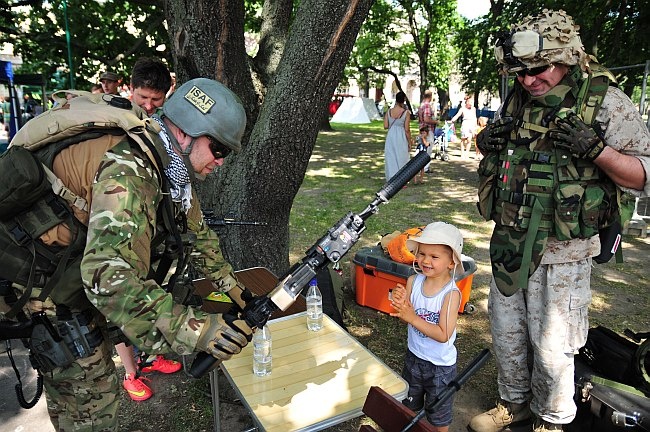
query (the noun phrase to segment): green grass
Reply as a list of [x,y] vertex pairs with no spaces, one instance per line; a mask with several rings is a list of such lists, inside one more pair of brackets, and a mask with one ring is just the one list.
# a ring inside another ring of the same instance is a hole
[[[332,225],[348,211],[359,213],[374,199],[376,193],[385,182],[383,154],[385,134],[381,121],[366,125],[354,125],[334,124],[335,132],[321,132],[319,136],[302,185],[295,200],[291,215],[291,261],[295,260]],[[448,177],[446,171],[448,164],[437,160],[437,174],[428,176],[427,186],[412,186],[398,193],[388,204],[380,206],[378,213],[367,220],[367,229],[360,243],[364,245],[376,243],[382,234],[437,220],[448,221],[462,227],[480,223],[479,215],[474,211],[474,173],[465,169],[459,176]],[[473,248],[471,238],[467,247]]]

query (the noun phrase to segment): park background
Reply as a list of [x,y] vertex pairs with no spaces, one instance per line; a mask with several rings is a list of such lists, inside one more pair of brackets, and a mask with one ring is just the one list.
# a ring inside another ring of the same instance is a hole
[[[509,82],[498,75],[491,48],[497,33],[527,15],[548,8],[563,8],[577,20],[587,51],[595,54],[604,65],[614,69],[621,86],[645,114],[643,85],[650,53],[648,0],[617,2],[590,0],[584,2],[491,0],[486,14],[469,19],[458,14],[458,5],[478,10],[472,1],[344,0],[263,1],[248,0],[208,1],[92,1],[80,0],[22,1],[0,0],[0,43],[14,47],[10,59],[16,73],[40,76],[43,92],[74,87],[87,90],[107,68],[127,77],[138,56],[163,57],[181,83],[194,76],[208,76],[228,84],[241,98],[249,117],[243,152],[230,158],[220,171],[200,187],[202,203],[219,215],[233,212],[241,219],[269,222],[267,228],[233,228],[221,234],[225,252],[236,268],[264,265],[281,275],[304,251],[347,211],[360,211],[383,183],[383,129],[379,123],[362,126],[329,125],[326,109],[334,93],[348,91],[354,85],[367,96],[393,79],[385,96],[389,103],[396,90],[413,88],[412,106],[419,105],[410,77],[420,93],[431,88],[441,106],[456,97],[450,82],[458,82],[460,91],[475,96],[475,106],[483,106],[482,97],[499,98]],[[489,224],[480,219],[475,209],[476,161],[455,159],[452,147],[452,160],[446,164],[439,162],[424,186],[410,187],[400,192],[372,218],[357,248],[375,244],[383,233],[441,219],[458,225],[466,236],[466,253],[478,262],[471,300],[480,310],[459,322],[459,366],[466,364],[490,339],[484,306],[487,293]],[[647,239],[628,238],[625,242],[628,262],[619,268],[614,263],[595,267],[592,318],[620,332],[628,326],[637,331],[647,329]],[[402,327],[384,314],[355,306],[349,266],[344,266],[350,310],[349,325],[351,332],[397,371],[405,348],[397,342],[405,339]],[[481,411],[494,401],[494,370],[489,364],[463,394],[474,403],[456,405],[473,414]],[[149,430],[147,409],[166,408],[157,413],[161,420],[179,414],[182,420],[201,418],[208,408],[193,402],[202,400],[198,394],[189,398],[191,411],[171,410],[169,404],[132,405],[134,426],[143,421],[142,430]],[[200,383],[170,386],[170,398],[182,397]],[[356,249],[345,258],[350,261]]]

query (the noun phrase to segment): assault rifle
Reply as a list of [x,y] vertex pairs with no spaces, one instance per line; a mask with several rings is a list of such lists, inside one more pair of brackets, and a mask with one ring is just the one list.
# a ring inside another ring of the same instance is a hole
[[[300,263],[295,264],[268,295],[256,297],[247,304],[242,313],[242,317],[251,328],[263,326],[274,311],[278,309],[286,310],[296,299],[307,283],[316,276],[317,272],[329,264],[338,262],[352,247],[359,239],[362,232],[366,229],[365,220],[378,211],[378,206],[383,203],[387,203],[404,185],[430,161],[430,156],[425,152],[420,152],[405,165],[377,192],[374,200],[359,215],[350,212],[329,229],[327,233],[311,247],[307,250],[306,255]],[[207,353],[200,352],[196,356],[188,374],[198,379],[218,365],[218,360]]]
[[268,224],[265,222],[249,221],[237,220],[233,213],[229,213],[222,217],[224,218],[220,218],[214,215],[214,210],[202,210],[205,222],[210,228],[214,230],[218,228],[230,225],[236,225],[261,226],[265,226]]

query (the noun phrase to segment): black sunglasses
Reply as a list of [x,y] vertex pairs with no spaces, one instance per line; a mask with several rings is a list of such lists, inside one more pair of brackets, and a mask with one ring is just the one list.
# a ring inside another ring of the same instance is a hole
[[211,152],[215,159],[225,158],[231,153],[231,149],[223,144],[217,141],[213,137],[209,137],[209,147]]
[[533,68],[528,68],[520,70],[516,72],[515,72],[518,77],[525,77],[526,75],[531,76],[536,76],[548,70],[551,65],[543,65],[545,66],[541,66]]

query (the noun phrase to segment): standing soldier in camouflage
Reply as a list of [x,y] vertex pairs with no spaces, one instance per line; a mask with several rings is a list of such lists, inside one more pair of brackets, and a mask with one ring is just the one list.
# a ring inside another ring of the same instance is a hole
[[500,109],[500,118],[485,128],[477,138],[477,146],[484,156],[479,167],[479,209],[483,217],[496,223],[490,245],[493,276],[488,303],[494,350],[497,362],[499,399],[495,408],[473,418],[468,427],[473,432],[499,431],[508,426],[533,422],[535,432],[560,430],[574,419],[576,412],[574,400],[574,354],[585,344],[588,330],[588,306],[591,300],[590,271],[592,260],[601,250],[599,231],[623,219],[635,199],[630,195],[643,196],[650,194],[650,134],[629,98],[615,86],[613,75],[585,53],[578,32],[579,28],[565,12],[544,10],[540,15],[528,17],[496,41],[495,54],[503,73],[516,73],[516,84]]
[[[107,135],[67,147],[56,156],[52,170],[74,193],[86,199],[89,205],[86,213],[75,210],[77,217],[89,227],[80,267],[83,286],[68,287],[70,301],[57,305],[57,318],[63,310],[66,314],[91,316],[100,325],[104,317],[119,328],[131,342],[149,354],[206,352],[221,360],[229,359],[250,341],[252,330],[236,315],[209,314],[177,303],[152,277],[151,259],[155,254],[154,244],[164,226],[162,220],[168,218],[185,220],[188,231],[196,234],[193,255],[200,255],[199,267],[212,282],[215,290],[227,293],[239,307],[253,296],[235,277],[231,265],[224,260],[217,237],[204,222],[191,179],[205,175],[216,169],[232,151],[239,152],[247,116],[238,97],[219,82],[198,77],[183,84],[165,104],[161,114],[152,118],[162,127],[156,145],[167,160],[162,169],[170,188],[164,193],[156,166],[144,152],[131,144],[125,135]],[[119,384],[111,354],[111,342],[101,338],[93,344],[90,356],[75,359],[72,364],[44,373],[44,379],[49,414],[57,431],[118,431]],[[59,225],[47,233],[51,242],[64,244],[70,233],[66,226]],[[163,207],[167,195],[171,195],[174,214],[166,213]]]

